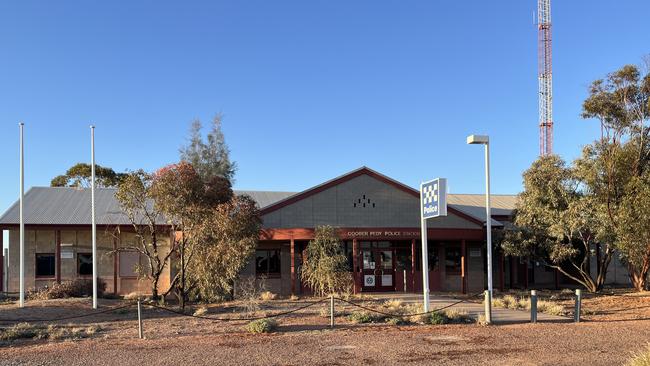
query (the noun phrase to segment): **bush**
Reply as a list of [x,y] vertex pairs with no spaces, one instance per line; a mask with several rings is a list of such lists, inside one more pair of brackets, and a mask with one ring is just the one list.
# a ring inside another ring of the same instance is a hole
[[91,336],[100,331],[101,331],[101,327],[94,325],[83,327],[50,325],[46,328],[36,326],[26,323],[19,323],[12,327],[3,329],[0,333],[0,341],[11,341],[19,339],[45,339],[45,338],[53,340],[72,339],[79,339]]
[[398,326],[403,325],[409,325],[413,323],[409,320],[405,318],[399,317],[390,317],[392,318],[388,318],[385,320],[386,324]]
[[[28,295],[29,298],[39,300],[57,299],[66,298],[83,297],[92,296],[92,280],[84,279],[77,279],[72,281],[65,281],[60,283],[56,283],[38,290],[30,292]],[[106,287],[106,282],[99,278],[97,280],[97,294],[99,298],[104,294]]]
[[365,311],[358,311],[351,313],[348,317],[349,320],[354,323],[358,324],[362,324],[371,323],[377,320],[377,318],[370,313]]
[[277,296],[277,295],[269,291],[265,291],[260,294],[260,300],[264,301],[268,301],[275,300]]
[[40,329],[28,323],[20,323],[8,328],[3,329],[0,333],[0,341],[12,341],[18,339],[26,339],[39,338],[41,337],[41,333]]
[[204,306],[202,306],[195,310],[195,311],[193,314],[193,316],[202,316],[208,313],[208,308]]
[[537,306],[538,310],[538,312],[553,315],[561,316],[565,315],[565,310],[563,306],[558,304],[551,301],[538,300]]
[[650,366],[650,347],[649,347],[644,351],[642,352],[637,354],[624,365],[628,366]]
[[448,310],[444,313],[447,318],[449,323],[456,324],[466,324],[473,323],[474,321],[472,317],[465,311],[455,310],[451,309],[453,310]]
[[441,312],[434,312],[429,315],[425,318],[425,322],[426,324],[437,325],[447,324],[449,323],[449,319],[445,313]]
[[254,334],[266,333],[270,333],[276,331],[279,325],[277,321],[273,319],[259,319],[249,323],[246,327],[247,331]]

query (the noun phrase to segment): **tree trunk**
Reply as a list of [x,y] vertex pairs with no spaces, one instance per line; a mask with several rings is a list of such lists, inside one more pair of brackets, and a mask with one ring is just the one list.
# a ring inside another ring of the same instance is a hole
[[185,279],[185,240],[184,235],[181,241],[180,260],[181,271],[180,286],[180,293],[179,300],[181,309],[185,310],[185,305],[186,291],[185,284],[186,286]]
[[642,265],[638,268],[632,264],[628,264],[629,277],[634,287],[637,291],[643,291],[647,289],[647,284],[648,273],[650,269],[650,254],[646,254],[643,261]]

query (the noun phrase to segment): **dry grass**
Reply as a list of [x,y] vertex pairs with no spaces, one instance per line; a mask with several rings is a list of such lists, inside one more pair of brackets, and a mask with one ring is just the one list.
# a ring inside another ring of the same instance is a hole
[[650,366],[650,346],[648,346],[645,350],[634,355],[625,365],[628,366]]
[[126,300],[136,300],[140,297],[139,293],[135,292],[132,292],[122,297]]
[[206,306],[202,306],[195,310],[196,311],[192,314],[195,316],[202,316],[208,313],[208,309]]
[[39,339],[62,340],[75,340],[90,337],[102,330],[100,326],[96,325],[84,326],[67,325],[69,326],[51,325],[46,327],[33,325],[28,323],[20,323],[11,327],[3,329],[0,333],[0,341],[6,341],[10,342],[20,339]]
[[277,298],[277,294],[274,293],[269,291],[265,291],[260,294],[260,300],[263,301],[271,301],[276,299]]

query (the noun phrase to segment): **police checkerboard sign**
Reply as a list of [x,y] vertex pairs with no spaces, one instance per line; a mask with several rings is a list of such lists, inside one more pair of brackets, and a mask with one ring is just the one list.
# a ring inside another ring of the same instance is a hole
[[447,215],[447,201],[446,178],[439,178],[421,184],[421,204],[422,216],[424,219]]

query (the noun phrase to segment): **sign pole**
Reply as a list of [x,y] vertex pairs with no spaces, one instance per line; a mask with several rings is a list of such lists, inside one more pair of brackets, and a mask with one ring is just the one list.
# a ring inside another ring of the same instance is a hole
[[19,231],[20,241],[19,248],[20,252],[19,267],[19,306],[24,308],[25,296],[25,275],[24,271],[25,267],[25,239],[24,216],[24,207],[23,203],[24,193],[24,122],[19,122],[20,136],[20,184],[19,215],[20,227]]
[[492,242],[491,202],[490,181],[490,153],[489,144],[485,144],[485,155],[486,177],[486,219],[487,241],[487,251],[488,273],[488,289],[491,299],[493,296],[493,273]]
[[[423,290],[423,312],[429,312],[429,303],[430,299],[429,286],[428,259],[428,254],[427,223],[426,218],[424,218],[423,206],[420,204],[421,218],[421,234],[422,242],[421,246],[422,248],[422,258]],[[420,191],[422,202],[422,186]]]
[[96,227],[95,208],[95,155],[94,134],[95,126],[91,125],[91,199],[91,210],[92,232],[92,263],[93,289],[92,294],[93,298],[92,302],[93,304],[93,309],[97,309],[97,268],[98,264],[97,259]]

